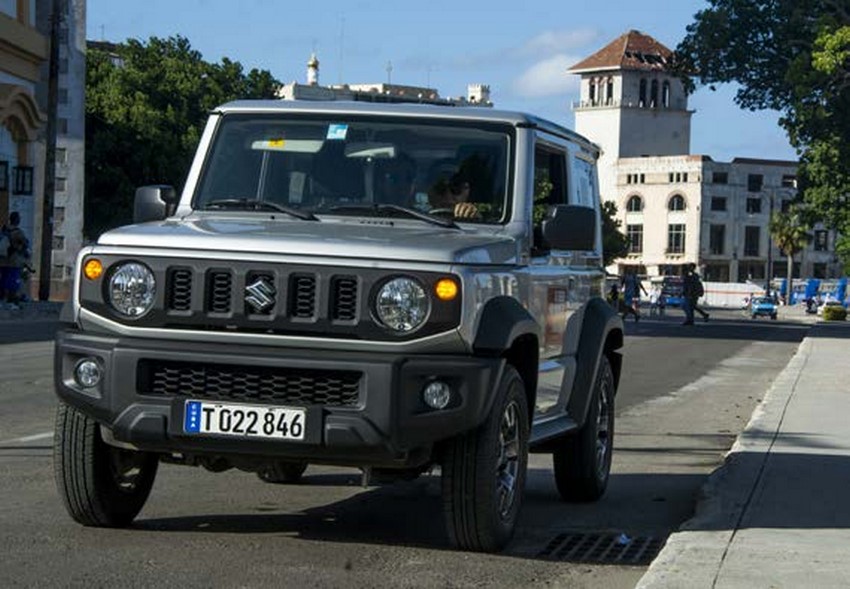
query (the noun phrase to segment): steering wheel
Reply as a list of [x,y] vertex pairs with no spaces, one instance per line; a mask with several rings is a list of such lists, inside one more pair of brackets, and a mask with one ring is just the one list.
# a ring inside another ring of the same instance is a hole
[[447,215],[454,216],[454,208],[434,208],[429,210],[428,209],[428,213],[434,215]]

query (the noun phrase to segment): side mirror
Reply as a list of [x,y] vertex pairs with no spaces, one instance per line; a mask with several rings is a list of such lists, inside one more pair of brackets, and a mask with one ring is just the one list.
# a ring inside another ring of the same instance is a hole
[[544,239],[552,249],[580,251],[587,251],[595,249],[597,217],[595,209],[586,206],[572,205],[558,205],[552,208],[551,214],[542,224],[542,233]]
[[162,220],[174,213],[178,202],[178,196],[174,187],[167,185],[153,185],[140,187],[136,190],[134,202],[134,223],[141,223],[151,221]]

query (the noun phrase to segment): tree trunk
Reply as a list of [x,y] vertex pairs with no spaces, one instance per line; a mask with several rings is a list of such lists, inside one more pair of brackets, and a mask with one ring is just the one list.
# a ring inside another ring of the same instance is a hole
[[792,297],[793,289],[792,291],[793,281],[793,254],[789,253],[787,257],[787,279],[786,302],[787,306],[792,304]]

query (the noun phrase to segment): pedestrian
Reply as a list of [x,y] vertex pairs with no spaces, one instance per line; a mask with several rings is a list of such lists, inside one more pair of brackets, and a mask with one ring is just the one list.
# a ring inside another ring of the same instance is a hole
[[615,312],[619,312],[619,289],[617,283],[613,283],[609,290],[608,297],[608,301],[610,305],[614,308]]
[[623,320],[629,315],[633,315],[635,322],[639,322],[640,316],[639,308],[640,292],[648,294],[646,290],[638,278],[636,273],[630,272],[624,275],[623,282],[623,295],[624,299]]
[[21,278],[21,269],[29,265],[30,253],[29,242],[20,226],[20,215],[16,210],[9,214],[8,222],[0,230],[2,236],[0,245],[7,244],[5,251],[0,251],[0,299],[14,305],[20,300]]
[[685,313],[685,320],[682,325],[694,325],[694,313],[699,312],[705,322],[708,322],[710,315],[703,309],[698,306],[698,299],[704,295],[704,289],[699,274],[695,271],[696,265],[690,262],[686,267],[686,272],[683,281],[683,309]]

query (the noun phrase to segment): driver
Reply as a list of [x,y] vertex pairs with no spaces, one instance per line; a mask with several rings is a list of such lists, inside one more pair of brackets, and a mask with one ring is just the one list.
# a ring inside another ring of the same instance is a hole
[[444,172],[438,174],[436,179],[432,184],[428,192],[429,201],[432,211],[440,209],[451,211],[455,218],[466,219],[477,217],[479,213],[478,207],[474,203],[469,202],[470,190],[470,184],[468,176],[462,167],[450,175]]

